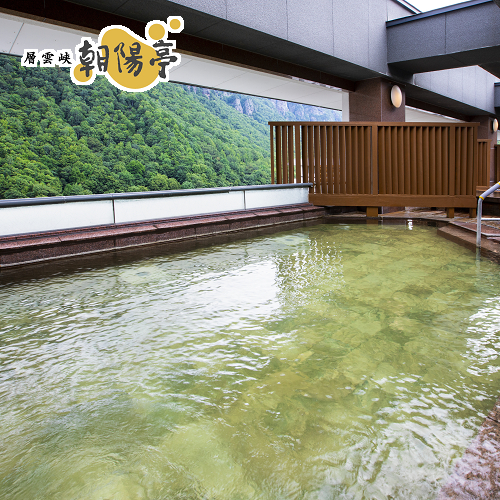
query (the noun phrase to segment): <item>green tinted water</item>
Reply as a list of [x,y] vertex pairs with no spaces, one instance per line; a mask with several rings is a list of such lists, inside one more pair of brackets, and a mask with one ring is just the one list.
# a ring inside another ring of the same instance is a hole
[[438,237],[433,228],[398,226],[324,225],[115,267],[0,286],[0,497],[5,500],[48,499],[230,499],[432,499],[475,433],[500,391],[500,279],[498,266],[486,260],[477,265],[471,252]]

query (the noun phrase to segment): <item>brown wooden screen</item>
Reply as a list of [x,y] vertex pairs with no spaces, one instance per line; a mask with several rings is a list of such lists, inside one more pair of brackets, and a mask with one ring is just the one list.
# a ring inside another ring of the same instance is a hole
[[282,183],[311,182],[310,202],[320,205],[361,206],[414,206],[475,207],[478,157],[477,124],[465,123],[441,124],[431,123],[354,123],[332,122],[269,122],[271,129],[271,165],[273,182]]
[[499,183],[500,179],[500,144],[495,145],[495,177],[494,181]]
[[478,139],[478,175],[477,190],[484,191],[488,189],[490,185],[490,164],[491,139]]

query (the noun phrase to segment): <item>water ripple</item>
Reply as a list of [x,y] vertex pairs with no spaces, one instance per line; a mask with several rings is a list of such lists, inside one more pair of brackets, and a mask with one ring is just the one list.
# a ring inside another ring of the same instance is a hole
[[498,268],[487,260],[478,267],[471,252],[435,237],[435,231],[416,226],[410,231],[397,227],[321,225],[311,228],[108,268],[0,286],[0,490],[4,499],[154,499],[158,498],[277,499],[357,498],[432,499],[497,397],[500,366]]

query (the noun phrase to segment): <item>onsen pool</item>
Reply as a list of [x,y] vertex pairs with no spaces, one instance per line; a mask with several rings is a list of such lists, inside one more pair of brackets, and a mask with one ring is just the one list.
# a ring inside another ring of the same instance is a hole
[[477,262],[473,253],[437,236],[435,229],[421,226],[321,225],[114,266],[2,284],[0,290],[0,489],[2,500],[139,499],[270,499],[432,499],[475,434],[500,391],[499,267],[490,261]]

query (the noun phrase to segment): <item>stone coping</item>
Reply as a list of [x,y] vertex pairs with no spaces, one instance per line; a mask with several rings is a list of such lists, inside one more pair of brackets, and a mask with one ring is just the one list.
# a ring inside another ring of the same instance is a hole
[[59,230],[0,237],[0,269],[79,255],[118,250],[131,247],[156,244],[203,237],[211,235],[239,231],[324,217],[325,209],[307,203],[300,204],[230,212],[119,224],[114,224],[66,230]]

